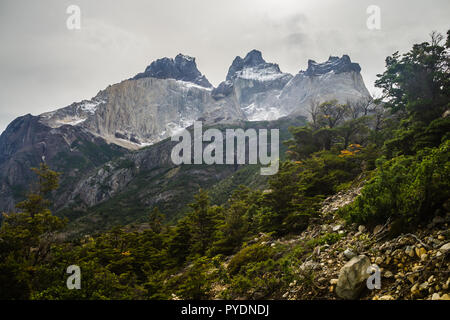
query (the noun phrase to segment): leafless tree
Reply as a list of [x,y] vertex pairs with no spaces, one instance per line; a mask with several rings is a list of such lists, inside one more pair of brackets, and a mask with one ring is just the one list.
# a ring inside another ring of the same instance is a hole
[[319,126],[318,122],[319,112],[319,108],[320,104],[319,103],[316,99],[312,99],[309,105],[309,109],[307,110],[311,117],[311,123],[313,127],[313,128],[317,129]]
[[348,106],[346,105],[339,104],[337,100],[333,100],[329,101],[320,104],[319,109],[319,113],[317,119],[321,126],[325,126],[331,129],[337,126],[343,122],[348,114]]

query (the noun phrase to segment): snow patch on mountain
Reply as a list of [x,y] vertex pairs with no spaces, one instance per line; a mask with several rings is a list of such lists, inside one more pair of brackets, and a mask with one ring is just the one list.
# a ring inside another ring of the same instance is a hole
[[249,80],[262,81],[260,82],[269,81],[273,81],[282,78],[286,76],[286,74],[282,73],[273,66],[267,67],[249,67],[237,72],[236,77],[243,79]]
[[248,106],[243,108],[243,110],[246,115],[248,120],[251,121],[270,121],[275,120],[287,115],[288,114],[281,112],[280,108],[274,107],[261,107],[253,103]]

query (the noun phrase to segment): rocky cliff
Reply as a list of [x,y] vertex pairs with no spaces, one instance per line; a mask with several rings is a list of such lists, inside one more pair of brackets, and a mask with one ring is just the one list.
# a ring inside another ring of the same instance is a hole
[[295,76],[281,72],[278,64],[268,63],[262,58],[261,52],[254,50],[246,55],[244,59],[236,57],[229,69],[226,80],[211,92],[213,97],[218,100],[231,96],[235,97],[248,120],[272,120],[292,114],[297,114],[309,117],[308,111],[312,103],[319,104],[326,101],[335,99],[341,103],[354,102],[371,97],[360,74],[361,68],[357,63],[353,63],[347,55],[340,57],[331,57],[325,63],[317,63],[312,60],[308,60],[308,67],[306,71],[301,71]]

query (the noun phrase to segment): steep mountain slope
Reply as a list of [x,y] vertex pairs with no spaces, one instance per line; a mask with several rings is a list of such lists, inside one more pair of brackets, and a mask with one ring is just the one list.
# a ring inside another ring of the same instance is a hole
[[55,170],[62,172],[60,191],[71,188],[72,183],[78,179],[80,173],[98,166],[126,152],[127,150],[113,144],[108,144],[102,139],[77,126],[64,125],[58,128],[51,128],[41,123],[39,118],[31,115],[25,115],[14,120],[0,137],[0,210],[9,211],[14,210],[16,202],[23,199],[31,181],[32,176],[31,167],[37,167],[41,161],[45,161]]
[[[70,234],[92,232],[108,228],[112,226],[144,221],[152,207],[158,207],[165,215],[167,220],[172,220],[182,215],[188,203],[192,201],[194,194],[198,192],[198,188],[209,188],[214,196],[214,202],[219,204],[225,201],[235,187],[241,184],[252,184],[258,187],[264,187],[268,176],[260,176],[260,165],[174,165],[170,158],[171,151],[176,142],[166,139],[158,143],[143,149],[128,153],[86,173],[71,189],[59,194],[55,201],[55,209],[59,215],[71,217]],[[301,126],[305,124],[305,117],[285,118],[269,122],[242,122],[233,126],[216,124],[212,127],[222,130],[235,127],[240,128],[269,129],[276,128],[280,130],[280,140],[286,140],[291,137],[288,128],[292,126]],[[285,146],[281,146],[280,156],[284,157]]]

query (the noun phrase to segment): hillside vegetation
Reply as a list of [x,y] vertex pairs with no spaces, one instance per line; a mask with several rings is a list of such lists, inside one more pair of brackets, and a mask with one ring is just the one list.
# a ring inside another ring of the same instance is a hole
[[[105,232],[68,241],[61,238],[67,221],[51,214],[47,197],[57,187],[58,175],[44,164],[35,171],[38,177],[36,187],[18,207],[21,213],[5,215],[0,231],[0,299],[342,299],[449,299],[450,177],[449,149],[450,141],[449,31],[446,41],[434,32],[430,41],[418,44],[405,54],[396,53],[386,59],[386,69],[375,84],[383,90],[383,97],[374,102],[341,104],[331,101],[311,107],[311,120],[306,126],[290,128],[292,138],[286,141],[286,158],[281,164],[279,172],[268,180],[266,188],[260,189],[261,183],[251,184],[249,171],[241,178],[233,176],[212,190],[199,190],[176,223],[166,223],[159,208],[147,208],[148,216],[146,223],[117,227]],[[379,290],[362,290],[357,280],[352,288],[345,287],[346,271],[359,263],[365,267],[375,262],[382,270],[382,284]],[[81,290],[68,290],[65,283],[68,265],[79,265],[82,272]],[[234,190],[225,203],[219,199],[221,194]],[[240,180],[244,185],[235,187]]]

